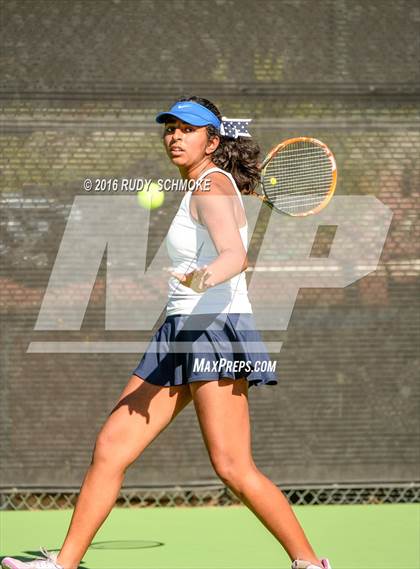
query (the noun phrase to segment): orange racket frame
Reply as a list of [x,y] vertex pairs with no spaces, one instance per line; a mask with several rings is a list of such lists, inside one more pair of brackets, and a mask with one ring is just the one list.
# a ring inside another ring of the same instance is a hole
[[[287,139],[280,143],[271,150],[262,163],[260,167],[261,171],[261,178],[263,178],[266,166],[275,155],[289,145],[298,142],[309,142],[319,146],[323,149],[332,166],[332,181],[328,192],[322,202],[314,208],[306,212],[295,213],[283,212],[281,213],[295,217],[302,217],[314,214],[325,208],[333,196],[337,182],[337,168],[335,158],[332,152],[326,144],[319,140],[311,137],[303,137],[298,137]],[[271,202],[265,194],[263,195],[251,192],[263,201],[268,203],[272,208]],[[264,187],[261,180],[261,184],[264,193]]]

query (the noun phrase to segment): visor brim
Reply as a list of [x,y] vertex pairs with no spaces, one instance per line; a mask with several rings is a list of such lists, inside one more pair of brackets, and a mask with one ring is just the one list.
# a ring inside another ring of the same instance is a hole
[[176,118],[184,122],[193,126],[205,126],[211,124],[207,120],[197,116],[191,113],[179,111],[176,111],[171,113],[165,112],[160,113],[155,117],[156,122],[161,124],[167,122],[171,119]]

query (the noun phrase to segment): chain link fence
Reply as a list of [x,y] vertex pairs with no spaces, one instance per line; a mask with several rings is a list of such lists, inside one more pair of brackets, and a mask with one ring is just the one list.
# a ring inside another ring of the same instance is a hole
[[[307,487],[295,487],[281,486],[281,489],[291,504],[296,505],[325,505],[332,504],[337,505],[415,503],[420,502],[420,484],[410,483],[409,484],[381,485],[360,485],[342,486],[337,484]],[[199,485],[186,487],[178,486],[174,487],[124,488],[116,502],[116,507],[126,508],[163,507],[181,507],[226,506],[242,505],[242,503],[228,487],[217,485]],[[78,492],[74,489],[9,489],[0,494],[0,510],[47,510],[73,508],[77,502]]]

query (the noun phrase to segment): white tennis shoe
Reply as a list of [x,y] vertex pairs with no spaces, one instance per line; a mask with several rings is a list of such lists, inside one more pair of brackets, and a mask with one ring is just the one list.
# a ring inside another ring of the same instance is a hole
[[307,561],[301,560],[294,560],[292,564],[292,569],[332,569],[332,568],[328,559],[322,557],[321,562],[322,566],[315,565]]
[[46,549],[41,547],[40,550],[43,556],[42,558],[38,558],[28,562],[23,562],[19,560],[12,558],[7,557],[2,560],[1,565],[2,569],[63,569],[63,567],[56,562],[57,554],[49,553]]

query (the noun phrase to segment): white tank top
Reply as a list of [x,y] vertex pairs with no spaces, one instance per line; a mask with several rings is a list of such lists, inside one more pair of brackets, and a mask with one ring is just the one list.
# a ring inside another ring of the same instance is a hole
[[[245,273],[242,272],[229,280],[208,289],[203,293],[198,293],[182,284],[174,277],[170,277],[166,315],[230,313],[252,313],[252,308],[248,296]],[[218,253],[206,227],[199,223],[190,214],[190,204],[192,191],[187,191],[171,224],[166,239],[166,244],[174,272],[183,274],[191,271],[199,266],[208,265],[218,257]],[[243,208],[242,197],[231,174],[219,168],[212,168],[204,172],[198,179],[197,183],[212,172],[220,172],[229,178],[238,195]],[[248,226],[247,224],[239,230],[246,251],[248,248]]]

